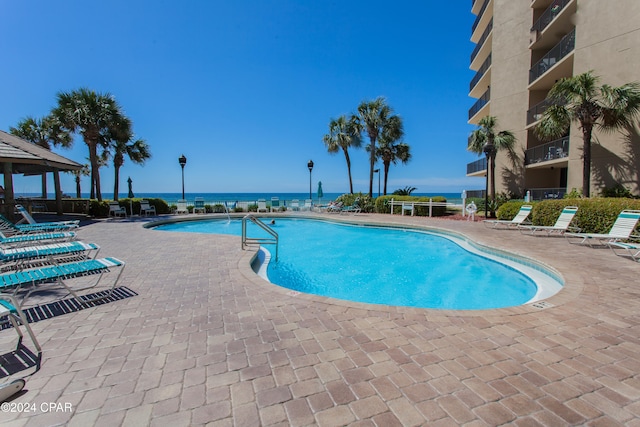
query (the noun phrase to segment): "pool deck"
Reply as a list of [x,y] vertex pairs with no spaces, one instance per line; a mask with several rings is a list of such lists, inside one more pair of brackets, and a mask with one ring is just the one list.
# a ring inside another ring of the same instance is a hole
[[[517,231],[487,230],[481,223],[412,217],[365,214],[352,216],[327,215],[342,220],[412,224],[442,228],[464,234],[482,244],[534,258],[556,269],[566,281],[565,288],[542,305],[470,312],[389,307],[346,302],[293,292],[262,281],[248,267],[254,251],[241,251],[239,237],[163,232],[142,228],[147,219],[106,220],[87,223],[78,230],[79,239],[101,245],[100,256],[114,256],[128,262],[119,283],[138,295],[31,324],[44,350],[41,369],[27,379],[26,392],[13,399],[14,411],[0,410],[0,423],[4,426],[235,426],[492,426],[503,425],[528,426],[640,426],[640,264],[614,255],[610,250],[569,245],[564,238],[524,236]],[[0,332],[3,353],[16,335],[8,329]],[[20,403],[34,404],[35,411],[15,410]],[[43,411],[42,403],[60,405]]]

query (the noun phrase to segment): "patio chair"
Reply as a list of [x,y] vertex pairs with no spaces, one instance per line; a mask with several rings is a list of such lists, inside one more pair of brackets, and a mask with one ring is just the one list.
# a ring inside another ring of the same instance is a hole
[[524,234],[529,234],[534,235],[539,232],[543,232],[548,236],[554,234],[561,235],[567,232],[579,232],[580,228],[571,225],[571,224],[579,207],[573,206],[565,206],[556,222],[553,226],[527,225],[518,225],[518,229]]
[[515,217],[511,220],[483,220],[484,224],[488,227],[496,229],[502,228],[503,229],[515,229],[521,225],[530,224],[528,217],[532,209],[532,205],[523,205],[518,212]]
[[77,228],[78,224],[77,222],[69,223],[48,223],[26,224],[15,224],[8,220],[7,218],[0,214],[0,231],[8,235],[35,233],[59,231]]
[[109,216],[113,216],[114,218],[119,217],[126,218],[127,214],[125,208],[121,206],[120,205],[117,201],[112,201],[114,202],[109,202]]
[[150,204],[151,203],[147,200],[141,200],[140,203],[140,216],[145,215],[145,216],[152,215],[157,215],[155,206]]
[[271,205],[270,212],[278,212],[280,209],[280,202],[279,197],[272,197],[271,200]]
[[95,259],[100,249],[99,246],[93,243],[86,243],[79,241],[71,241],[73,242],[52,243],[33,246],[27,246],[12,248],[0,248],[0,271],[15,270],[56,263],[78,261],[91,258]]
[[62,231],[58,232],[48,232],[25,234],[6,236],[0,231],[0,246],[7,248],[32,245],[37,242],[46,242],[51,243],[55,242],[68,241],[75,239],[76,233],[72,231]]
[[337,203],[330,203],[327,208],[327,213],[340,213],[343,209],[343,202],[339,202]]
[[607,242],[608,245],[616,255],[624,257],[628,257],[635,261],[640,261],[640,244],[636,243],[626,242]]
[[312,200],[310,199],[305,199],[304,204],[302,209],[306,211],[311,211],[312,209]]
[[261,211],[265,212],[269,212],[268,211],[266,204],[266,200],[264,199],[259,199],[257,202],[257,212],[261,212]]
[[[21,290],[26,290],[23,301],[33,292],[37,291],[40,285],[47,286],[58,285],[64,288],[82,304],[108,298],[112,293],[125,267],[125,263],[117,258],[109,257],[110,258],[92,259],[60,264],[9,272],[0,274],[0,292],[17,294]],[[97,287],[104,275],[116,267],[121,269],[107,292],[93,297],[81,297],[78,292]],[[77,287],[73,287],[66,283],[69,280],[91,275],[99,275],[93,284]]]
[[194,205],[193,212],[195,214],[201,211],[204,215],[206,212],[205,203],[203,198],[201,197],[196,197],[194,201]]
[[[5,323],[10,323],[18,335],[18,342],[16,348],[16,352],[22,345],[22,341],[24,336],[20,328],[20,323],[24,327],[38,353],[37,357],[38,359],[36,369],[39,369],[39,365],[42,352],[42,349],[32,330],[24,313],[21,309],[15,297],[7,294],[0,294],[0,324]],[[0,388],[3,394],[7,391],[5,388],[8,384],[3,384]],[[14,390],[10,395],[15,394]],[[2,398],[0,401],[4,401]]]
[[[640,218],[640,210],[623,210],[619,215],[608,233],[604,234],[600,233],[566,233],[564,234],[570,243],[596,245],[608,245],[612,243],[634,238],[636,239],[640,238],[640,235],[632,235]],[[575,242],[571,239],[580,240]]]
[[48,226],[52,228],[57,226],[59,229],[76,228],[79,226],[79,220],[58,221],[44,222],[38,222],[29,214],[28,210],[18,203],[15,208],[22,216],[24,221],[31,225],[36,225],[42,227]]
[[343,207],[340,212],[342,214],[346,214],[350,213],[356,215],[354,214],[360,213],[362,209],[360,205],[360,199],[356,198],[352,205]]
[[299,200],[297,199],[293,199],[290,204],[291,210],[294,211],[299,211],[300,209]]
[[186,200],[182,199],[181,199],[177,201],[176,214],[180,214],[182,213],[187,214],[189,213]]

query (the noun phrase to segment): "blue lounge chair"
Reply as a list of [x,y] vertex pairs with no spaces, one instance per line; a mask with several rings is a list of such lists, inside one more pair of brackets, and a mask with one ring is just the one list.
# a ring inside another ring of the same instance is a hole
[[26,234],[18,234],[10,236],[7,236],[0,232],[0,246],[7,248],[22,246],[28,246],[38,242],[46,242],[51,243],[55,242],[68,241],[75,239],[76,233],[72,231],[60,231],[58,232],[45,232]]
[[0,231],[6,234],[12,235],[19,234],[36,233],[60,231],[74,229],[78,227],[78,223],[71,223],[67,224],[63,223],[47,223],[25,224],[15,224],[8,220],[7,218],[0,214]]
[[24,221],[31,225],[45,226],[56,227],[61,227],[57,229],[64,229],[77,228],[79,225],[79,220],[60,221],[46,222],[37,222],[29,213],[23,206],[18,204],[15,208],[22,216]]
[[44,244],[33,246],[27,246],[12,248],[0,248],[0,271],[6,271],[12,269],[20,269],[29,268],[38,265],[43,265],[55,263],[77,261],[91,258],[95,259],[100,249],[99,246],[93,243],[86,243],[78,241],[55,243]]
[[33,332],[26,317],[13,296],[4,294],[0,294],[0,323],[6,322],[11,324],[19,337],[16,351],[22,344],[23,334],[20,328],[20,323],[25,328],[37,351],[38,355],[38,360],[36,369],[39,369],[39,361],[41,357],[42,349]]
[[[24,298],[27,298],[29,294],[37,290],[38,285],[44,285],[50,286],[53,282],[63,287],[82,304],[110,297],[124,269],[125,263],[117,258],[109,257],[110,258],[93,259],[29,269],[25,270],[8,272],[0,274],[0,292],[6,293],[11,292],[16,293],[29,287]],[[78,292],[96,287],[100,282],[104,274],[116,267],[120,267],[120,270],[107,293],[91,298],[78,296]],[[95,283],[78,288],[74,288],[66,284],[66,280],[97,274],[98,278]]]

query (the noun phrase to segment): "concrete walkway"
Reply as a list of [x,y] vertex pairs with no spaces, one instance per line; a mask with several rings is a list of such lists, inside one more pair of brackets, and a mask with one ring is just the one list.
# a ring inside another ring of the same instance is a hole
[[[555,268],[565,278],[566,288],[541,307],[525,306],[516,308],[468,312],[400,308],[352,303],[292,292],[260,280],[247,266],[254,252],[241,250],[239,237],[166,232],[143,229],[144,220],[106,220],[84,225],[78,234],[83,241],[99,243],[102,256],[115,256],[128,262],[120,283],[139,295],[34,323],[33,327],[44,349],[42,369],[27,379],[26,391],[0,412],[2,426],[226,426],[458,426],[553,426],[576,425],[603,426],[640,425],[640,264],[615,256],[610,250],[571,246],[562,238],[526,237],[515,231],[488,230],[481,223],[381,215],[355,215],[341,219],[427,225],[458,231],[481,243],[531,257]],[[0,344],[16,338],[11,330],[0,331]]]

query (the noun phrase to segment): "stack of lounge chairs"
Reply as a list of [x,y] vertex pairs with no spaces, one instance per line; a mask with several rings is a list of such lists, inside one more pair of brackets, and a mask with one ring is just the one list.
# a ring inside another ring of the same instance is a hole
[[[76,240],[76,232],[72,230],[78,227],[78,221],[69,221],[42,223],[35,222],[23,225],[15,225],[4,217],[0,217],[0,293],[0,323],[11,323],[19,336],[18,348],[23,338],[19,323],[25,328],[40,356],[41,348],[29,325],[22,309],[28,297],[34,292],[40,290],[48,291],[55,287],[64,289],[82,305],[109,297],[113,292],[125,266],[124,262],[114,257],[96,258],[100,248],[96,243],[87,243]],[[89,295],[80,293],[98,285],[105,275],[112,271],[118,271],[111,283],[107,285],[107,291]]]

